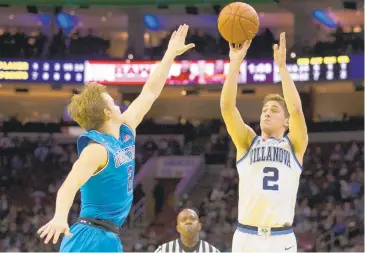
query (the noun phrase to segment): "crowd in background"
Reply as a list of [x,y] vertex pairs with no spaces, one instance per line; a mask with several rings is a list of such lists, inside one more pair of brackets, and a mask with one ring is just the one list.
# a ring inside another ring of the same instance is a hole
[[[75,145],[59,145],[55,140],[39,138],[33,142],[25,138],[11,138],[5,135],[0,140],[0,164],[1,184],[0,193],[1,197],[0,210],[0,251],[7,251],[15,252],[26,251],[58,251],[57,247],[51,244],[47,245],[42,244],[36,235],[36,231],[53,217],[54,211],[56,193],[77,157]],[[73,205],[70,215],[70,222],[74,222],[78,214],[78,202]]]
[[[344,143],[320,143],[310,144],[304,157],[303,171],[301,176],[295,212],[296,214],[293,226],[298,240],[298,250],[302,252],[351,251],[364,252],[364,152],[364,143],[352,141]],[[204,228],[200,234],[201,238],[208,241],[214,245],[222,252],[230,252],[233,234],[237,227],[237,220],[238,210],[237,206],[239,178],[235,166],[235,152],[224,128],[220,128],[219,134],[213,135],[207,149],[208,154],[212,152],[215,156],[219,154],[224,155],[227,162],[225,169],[221,171],[218,181],[214,183],[208,195],[204,198],[199,206],[193,206],[188,196],[185,200],[185,204],[181,206],[195,209],[200,216]],[[177,233],[169,223],[166,229],[171,233],[166,237],[156,235],[155,226],[149,227],[143,235],[142,239],[137,242],[137,249],[153,249],[159,241],[164,242],[178,236]]]
[[[304,169],[301,178],[296,209],[295,228],[301,251],[328,250],[328,241],[331,236],[338,235],[334,244],[337,251],[349,250],[354,251],[363,250],[364,195],[363,143],[349,142],[350,143],[324,144],[311,144],[308,149],[304,158]],[[43,245],[35,234],[37,229],[53,216],[55,195],[77,156],[75,143],[69,144],[60,144],[51,137],[30,140],[23,137],[11,137],[6,133],[0,140],[0,251],[49,251],[58,250],[58,245]],[[234,149],[225,129],[219,121],[208,122],[201,126],[183,125],[159,125],[147,120],[138,130],[138,134],[143,133],[162,134],[167,133],[184,134],[188,141],[182,146],[173,138],[167,138],[158,142],[151,138],[136,144],[136,174],[143,163],[155,155],[179,155],[206,152],[207,163],[227,163],[226,167],[221,173],[218,181],[213,184],[210,192],[199,205],[194,207],[188,197],[185,206],[196,208],[203,224],[202,238],[208,241],[223,251],[229,251],[232,235],[236,227],[237,211],[237,193],[238,179],[234,159]],[[160,238],[153,229],[141,236],[134,246],[135,251],[153,250],[159,243],[164,242],[165,238]],[[77,220],[79,209],[79,196],[70,211],[70,225]],[[195,148],[190,142],[198,137],[206,137],[204,148]],[[140,189],[135,191],[135,203],[142,193]],[[173,227],[166,227],[175,237],[176,233]],[[163,189],[155,189],[155,195],[163,193]],[[161,207],[155,212],[161,212]]]
[[[23,33],[20,28],[12,29],[5,27],[2,33],[0,33],[0,57],[19,58],[37,58],[41,57],[50,58],[77,57],[85,57],[108,58],[108,50],[110,46],[110,41],[94,34],[95,32],[90,29],[84,34],[85,31],[75,30],[71,35],[66,35],[61,29],[50,38],[49,38],[38,29],[30,34]],[[292,49],[289,53],[293,51],[298,55],[332,55],[358,53],[364,52],[364,36],[363,27],[358,31],[346,31],[339,25],[330,37],[326,37],[325,40],[318,39],[316,43],[309,45],[302,46],[294,45]],[[216,37],[200,29],[192,29],[187,38],[187,43],[195,43],[196,47],[182,56],[181,59],[198,59],[207,58],[211,59],[218,58],[227,57],[229,49],[225,40],[219,35]],[[270,29],[266,28],[255,37],[247,56],[253,58],[271,57],[272,53],[272,45],[277,41],[273,33]],[[161,39],[160,44],[154,47],[146,47],[143,55],[134,54],[134,59],[157,60],[162,57],[167,47],[171,34],[168,34],[165,38]],[[129,48],[126,52],[125,59],[133,50],[133,48]]]
[[33,34],[26,34],[19,28],[14,29],[16,30],[12,30],[6,26],[0,34],[0,57],[11,58],[15,58],[19,57],[26,58],[37,58],[41,57],[47,38],[38,28]]
[[[33,122],[22,122],[15,118],[8,118],[0,115],[0,196],[0,251],[16,252],[59,251],[59,244],[42,244],[36,234],[37,229],[53,217],[57,191],[77,158],[75,141],[68,144],[60,143],[51,135],[43,138],[30,139],[23,137],[11,137],[12,132],[36,132],[57,133],[62,132],[64,127],[73,124],[66,122],[53,123]],[[346,143],[311,143],[304,158],[304,167],[299,188],[294,225],[300,251],[364,251],[364,143],[351,141]],[[213,183],[209,192],[199,204],[194,206],[190,198],[186,198],[182,207],[195,208],[200,215],[203,228],[200,236],[214,245],[223,252],[230,251],[232,237],[237,225],[238,176],[235,166],[235,151],[226,130],[218,120],[203,122],[199,125],[194,125],[188,121],[175,124],[158,124],[147,119],[138,129],[138,134],[181,134],[185,137],[183,146],[173,138],[166,138],[160,141],[149,138],[142,142],[137,139],[135,174],[150,157],[161,155],[205,154],[206,164],[226,164],[217,181]],[[0,58],[20,58],[107,57],[111,42],[92,30],[84,31],[75,30],[69,37],[61,30],[49,38],[39,29],[32,33],[25,33],[22,29],[5,27],[0,33]],[[332,55],[358,53],[364,53],[364,40],[363,25],[360,30],[347,31],[339,25],[329,39],[319,40],[312,46],[292,49],[299,54],[310,55]],[[191,29],[187,39],[187,43],[195,43],[195,49],[183,55],[184,59],[220,58],[227,57],[229,48],[224,40],[200,29]],[[272,45],[277,41],[271,29],[264,30],[255,38],[248,53],[248,58],[272,57]],[[359,119],[347,118],[337,122],[308,122],[308,129],[316,131],[332,131],[363,130],[363,117]],[[152,251],[166,240],[150,227],[133,246],[133,251]],[[134,55],[134,59],[160,59],[167,47],[171,35],[168,34],[157,47],[146,47],[143,56]],[[161,213],[164,205],[161,196],[166,195],[162,185],[158,183],[153,193],[157,199],[155,213]],[[79,195],[70,211],[69,224],[74,224],[79,214]],[[142,187],[136,186],[134,204],[143,196]],[[173,227],[165,227],[173,238],[177,236]],[[255,122],[252,127],[259,134],[259,125]],[[202,139],[203,145],[199,145],[197,139]]]
[[335,55],[340,54],[348,55],[349,54],[358,54],[364,52],[364,31],[362,26],[359,31],[355,32],[353,31],[349,32],[345,32],[343,27],[339,24],[335,31],[332,33],[330,41],[318,40],[315,44],[313,48],[308,48],[304,49],[303,53],[309,53],[313,55],[324,56],[331,54]]
[[[194,29],[191,31],[189,31],[187,38],[188,43],[194,43],[196,47],[180,57],[182,59],[201,59],[206,57],[210,59],[226,57],[228,56],[229,48],[226,41],[219,35],[215,37],[201,29]],[[273,34],[269,29],[265,29],[262,33],[257,35],[253,41],[250,48],[248,52],[248,57],[266,57],[272,54],[272,46],[276,41]],[[162,57],[167,47],[172,31],[165,38],[161,40],[161,44],[156,47],[146,49],[145,56],[151,59],[157,59]]]
[[[354,54],[364,52],[364,35],[363,26],[357,31],[347,31],[345,32],[341,25],[338,25],[337,29],[328,37],[322,39],[320,38],[313,44],[298,46],[296,43],[291,50],[288,50],[288,53],[292,52],[296,52],[297,55],[303,55],[307,56],[312,55],[319,56],[347,54]],[[200,59],[205,57],[210,58],[218,58],[227,57],[229,49],[225,40],[219,35],[216,39],[202,30],[197,29],[190,33],[187,40],[190,42],[195,43],[196,47],[182,56],[185,59]],[[253,58],[257,58],[272,57],[272,45],[278,42],[271,30],[266,28],[254,38],[246,57]],[[167,46],[171,33],[162,40],[161,45],[155,48],[149,49],[146,54],[154,59],[156,58],[160,58]],[[320,27],[316,27],[319,31],[317,32],[325,34],[325,32],[321,31]]]
[[99,36],[94,35],[94,31],[90,28],[85,35],[78,30],[74,31],[71,36],[67,36],[61,29],[49,39],[38,27],[34,32],[27,34],[19,28],[11,29],[9,27],[5,27],[0,33],[0,57],[9,58],[63,58],[69,56],[78,57],[89,56],[87,57],[100,56],[107,57],[107,51],[109,47],[109,40],[106,40]]
[[[31,139],[24,137],[10,137],[6,134],[0,138],[0,247],[0,251],[16,252],[37,251],[58,251],[59,245],[55,245],[51,244],[45,245],[41,243],[36,234],[38,228],[53,217],[55,204],[56,193],[70,170],[77,157],[76,145],[75,144],[76,139],[70,144],[59,144],[56,139],[49,137],[40,137],[35,139]],[[136,143],[136,174],[144,162],[150,157],[154,155],[177,155],[181,154],[181,148],[177,142],[172,139],[167,138],[157,143],[151,139],[143,143],[139,142]],[[71,208],[69,224],[75,223],[79,213],[79,195]],[[135,201],[141,196],[136,196]],[[138,189],[135,194],[139,195]]]

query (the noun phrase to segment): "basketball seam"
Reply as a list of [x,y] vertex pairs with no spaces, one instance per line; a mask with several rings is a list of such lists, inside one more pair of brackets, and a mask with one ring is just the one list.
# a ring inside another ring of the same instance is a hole
[[239,9],[240,8],[237,8],[235,13],[234,14],[231,12],[233,15],[233,20],[231,30],[231,40],[234,41],[234,33],[233,32],[235,23],[235,19],[237,15],[236,15]]
[[[252,11],[251,9],[247,9],[243,10],[244,11],[239,12],[239,11],[241,6],[238,7],[234,13],[233,10],[230,4],[226,6],[229,8],[230,12],[228,13],[222,13],[222,15],[219,15],[218,18],[218,29],[219,31],[223,31],[225,26],[230,23],[229,21],[231,21],[231,36],[233,42],[234,40],[234,34],[235,22],[236,16],[239,20],[239,24],[246,38],[247,37],[248,38],[247,34],[243,25],[241,19],[243,19],[250,22],[252,24],[257,28],[258,28],[260,24],[259,20],[257,24],[250,19],[244,16],[241,15],[246,12]],[[228,18],[226,18],[225,22],[220,25],[219,24],[220,17],[222,17],[223,16],[233,16],[232,19]],[[258,33],[255,33],[250,30],[247,31],[250,33],[255,35]],[[237,14],[238,12],[240,13],[239,14]]]
[[[240,13],[244,13],[252,10],[249,9],[247,9],[243,11]],[[238,14],[238,16],[239,16],[239,15]]]
[[253,22],[249,19],[245,17],[241,16],[238,16],[242,19],[246,19],[245,20],[250,22],[256,26],[257,27],[259,26]]
[[[228,6],[231,10],[231,12],[230,13],[226,13],[218,16],[218,24],[219,22],[219,17],[224,16],[230,16],[239,17],[241,18],[248,19],[243,16],[236,14],[237,13],[237,9],[235,14],[232,13],[232,11],[231,7],[229,4]],[[223,28],[223,27],[229,20],[228,18],[222,25],[221,23],[221,28]],[[247,9],[243,11],[242,10],[241,14],[247,12],[251,10],[249,9]],[[254,23],[257,27],[259,26]]]
[[[229,19],[227,18],[223,24],[221,24],[221,29],[223,29],[224,25],[228,23]],[[218,23],[219,25],[219,21],[218,19]],[[219,26],[218,24],[218,28],[219,30]],[[229,14],[230,16],[232,15],[230,14]]]
[[[221,29],[223,29],[224,25],[228,23],[229,19],[228,17],[222,25],[221,23]],[[227,15],[231,16],[232,14],[232,9],[230,5],[227,6],[230,8],[230,13],[229,14],[225,14],[221,16]],[[218,30],[220,30],[219,27],[219,18],[221,15],[219,15],[218,18]]]
[[239,19],[239,23],[244,34],[247,39],[248,37],[243,26],[242,27],[241,19]]

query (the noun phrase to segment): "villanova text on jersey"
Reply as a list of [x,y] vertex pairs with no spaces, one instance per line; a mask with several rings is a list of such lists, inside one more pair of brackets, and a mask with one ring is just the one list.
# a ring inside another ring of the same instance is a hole
[[291,159],[290,152],[280,147],[276,146],[260,146],[262,147],[257,147],[250,150],[250,165],[257,162],[277,162],[281,163],[290,168],[291,168],[291,164],[290,163]]

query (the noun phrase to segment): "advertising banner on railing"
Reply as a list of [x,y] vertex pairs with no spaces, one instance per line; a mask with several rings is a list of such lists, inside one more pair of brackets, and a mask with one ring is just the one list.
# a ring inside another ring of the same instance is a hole
[[[82,84],[95,81],[106,85],[123,86],[140,86],[144,84],[157,65],[159,61],[126,61],[104,60],[71,61],[41,60],[8,60],[0,59],[0,81],[7,82],[51,83],[78,84]],[[295,60],[288,59],[287,65],[290,73],[294,81],[299,82],[334,81],[359,79],[364,78],[363,65],[364,55],[344,56],[331,56],[321,57],[299,58]],[[183,61],[175,61],[171,68],[167,82],[169,86],[180,85],[203,85],[222,84],[228,71],[229,60],[185,60]],[[280,82],[279,69],[273,60],[251,60],[249,59],[242,62],[238,79],[238,84],[248,84],[275,83]]]

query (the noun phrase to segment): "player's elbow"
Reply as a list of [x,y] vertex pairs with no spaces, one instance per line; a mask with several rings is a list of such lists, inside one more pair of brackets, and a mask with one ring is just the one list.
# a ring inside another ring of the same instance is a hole
[[82,184],[81,180],[75,177],[75,175],[69,175],[59,189],[57,193],[57,196],[75,196],[77,192],[80,188]]
[[73,192],[70,188],[65,186],[66,185],[62,185],[59,189],[57,193],[57,198],[59,199],[63,199],[67,197],[68,196],[72,196],[76,195],[76,191],[74,194],[72,194]]
[[80,187],[75,183],[73,183],[65,181],[64,183],[59,189],[57,193],[57,195],[76,195],[76,194]]
[[289,113],[291,116],[294,115],[299,115],[303,114],[303,110],[301,105],[299,103],[298,105],[294,105],[288,108],[289,112]]
[[162,91],[162,88],[154,88],[149,86],[145,86],[142,91],[140,95],[143,99],[143,100],[147,102],[151,102],[153,103],[158,98]]
[[223,105],[221,105],[221,113],[224,120],[225,118],[230,116],[231,115],[232,115],[234,108],[234,106],[225,104]]
[[236,105],[235,102],[229,99],[227,99],[221,98],[220,103],[220,107],[222,112],[229,111],[230,111],[234,109]]

